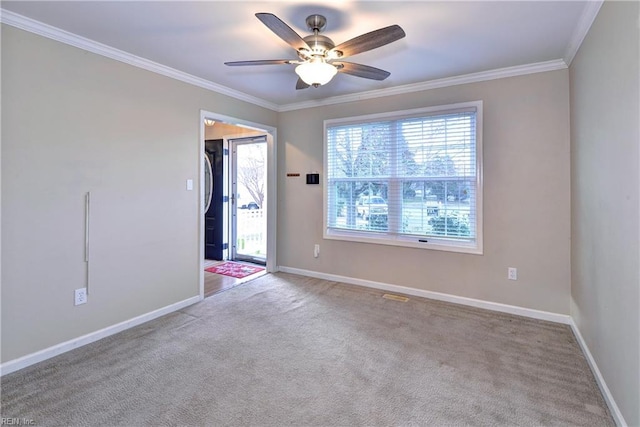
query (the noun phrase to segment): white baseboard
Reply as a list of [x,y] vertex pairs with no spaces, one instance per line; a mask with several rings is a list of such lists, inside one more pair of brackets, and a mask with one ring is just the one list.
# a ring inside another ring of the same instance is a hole
[[628,426],[614,399],[590,351],[577,326],[571,317],[570,326],[585,356],[593,374],[607,404],[617,426]]
[[56,345],[22,357],[0,364],[0,376],[11,373],[29,366],[54,357],[61,354],[79,347],[83,346],[125,330],[181,309],[203,300],[199,295],[153,311],[122,322],[88,334]]
[[407,287],[331,274],[282,266],[280,266],[278,271],[333,281],[373,288],[381,290],[448,302],[506,313],[564,324],[570,324],[571,320],[570,316],[516,306],[464,297]]

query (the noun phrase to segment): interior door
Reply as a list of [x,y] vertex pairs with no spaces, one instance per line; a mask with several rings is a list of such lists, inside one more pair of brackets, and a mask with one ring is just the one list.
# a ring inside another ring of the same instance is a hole
[[205,154],[211,166],[211,178],[212,182],[211,200],[208,208],[205,213],[204,220],[204,246],[205,259],[216,260],[223,260],[224,240],[224,229],[223,225],[224,209],[223,178],[223,156],[224,154],[223,140],[205,140]]
[[232,244],[231,253],[232,259],[248,261],[262,264],[266,264],[267,252],[267,197],[267,144],[266,135],[262,136],[229,140],[232,153],[231,160],[232,204],[231,227]]

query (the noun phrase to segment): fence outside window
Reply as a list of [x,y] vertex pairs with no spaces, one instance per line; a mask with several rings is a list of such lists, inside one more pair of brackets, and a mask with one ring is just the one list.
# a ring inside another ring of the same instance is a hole
[[242,254],[257,257],[266,257],[267,250],[266,237],[266,214],[265,209],[237,209],[237,228],[236,251]]

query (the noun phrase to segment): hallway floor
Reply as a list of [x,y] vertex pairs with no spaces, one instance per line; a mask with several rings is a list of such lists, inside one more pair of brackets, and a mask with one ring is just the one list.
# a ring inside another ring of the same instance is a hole
[[[226,290],[266,274],[265,270],[253,274],[240,279],[223,275],[212,273],[205,271],[204,274],[204,297],[206,298],[215,294]],[[204,269],[221,264],[226,261],[204,260]],[[246,263],[252,265],[254,264]]]

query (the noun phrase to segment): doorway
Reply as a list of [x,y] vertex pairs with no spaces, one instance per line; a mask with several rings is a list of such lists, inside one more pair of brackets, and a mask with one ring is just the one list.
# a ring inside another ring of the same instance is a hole
[[[275,203],[267,203],[276,198],[276,159],[275,128],[245,121],[201,110],[201,171],[200,176],[201,200],[200,233],[201,239],[200,252],[200,296],[205,298],[205,269],[224,261],[250,262],[260,264],[266,273],[275,271],[276,226]],[[246,280],[225,277],[223,281],[232,286]],[[209,187],[212,191],[209,207],[206,191]],[[206,279],[208,288],[212,281],[211,274],[207,272]],[[211,244],[207,240],[215,235],[218,242]],[[206,296],[212,294],[209,288]],[[221,276],[214,281],[220,282]]]

